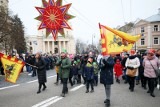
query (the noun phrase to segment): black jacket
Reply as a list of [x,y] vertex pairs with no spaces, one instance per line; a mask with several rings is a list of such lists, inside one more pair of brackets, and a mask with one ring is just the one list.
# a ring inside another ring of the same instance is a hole
[[38,80],[39,83],[43,83],[47,82],[46,73],[46,63],[43,58],[39,58],[39,60],[37,63],[35,60],[35,66],[39,67],[37,68]]

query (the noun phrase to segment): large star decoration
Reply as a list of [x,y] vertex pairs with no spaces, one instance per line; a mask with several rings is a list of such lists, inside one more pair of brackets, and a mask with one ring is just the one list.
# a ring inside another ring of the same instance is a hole
[[65,37],[64,28],[68,29],[72,29],[71,28],[67,22],[70,18],[71,19],[75,17],[67,13],[68,9],[70,8],[71,4],[69,4],[62,6],[62,0],[57,0],[56,2],[53,0],[49,0],[49,2],[46,2],[46,0],[42,0],[43,5],[43,9],[42,7],[35,7],[38,11],[40,14],[41,15],[35,18],[36,19],[40,21],[41,21],[41,23],[38,29],[38,30],[45,29],[46,29],[46,37],[48,37],[51,32],[55,41],[57,38],[58,33],[59,33],[63,36]]

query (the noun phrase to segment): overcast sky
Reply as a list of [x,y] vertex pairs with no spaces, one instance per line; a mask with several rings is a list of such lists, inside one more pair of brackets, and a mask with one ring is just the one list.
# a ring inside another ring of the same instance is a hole
[[[117,27],[118,25],[122,26],[126,22],[135,21],[137,18],[144,19],[150,16],[158,13],[158,8],[160,8],[160,0],[63,0],[63,5],[65,4],[72,3],[72,5],[68,12],[71,14],[76,16],[76,18],[69,20],[72,24],[74,38],[80,38],[86,42],[89,41],[90,44],[92,40],[92,35],[95,35],[96,37],[94,40],[94,42],[98,41],[98,38],[100,38],[99,28],[98,23],[100,22],[101,24],[109,26],[113,28]],[[37,29],[38,21],[34,19],[35,17],[39,15],[38,11],[34,8],[35,6],[40,7],[42,6],[41,0],[9,0],[9,7],[12,12],[13,10],[13,14],[18,14],[18,15],[21,19],[23,22],[25,27],[25,31],[26,35],[37,35]]]

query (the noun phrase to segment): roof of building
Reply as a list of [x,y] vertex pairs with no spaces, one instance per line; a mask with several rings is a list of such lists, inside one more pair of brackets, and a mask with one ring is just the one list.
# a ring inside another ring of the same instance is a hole
[[153,15],[145,19],[146,21],[151,22],[160,22],[160,7],[158,10],[158,14]]

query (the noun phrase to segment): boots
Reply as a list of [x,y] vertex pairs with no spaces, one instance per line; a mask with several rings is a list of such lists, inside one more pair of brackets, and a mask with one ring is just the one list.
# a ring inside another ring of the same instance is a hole
[[150,93],[151,96],[154,97],[155,97],[155,94],[154,93]]
[[107,99],[106,102],[106,107],[109,107],[110,105],[110,100]]
[[88,91],[90,90],[86,90],[86,93],[90,92]]
[[63,97],[65,97],[65,94],[63,93],[60,95]]
[[44,91],[47,87],[45,86],[44,85],[42,90]]
[[37,94],[41,93],[41,90],[39,90],[38,89]]
[[56,85],[58,85],[58,82],[53,83]]

